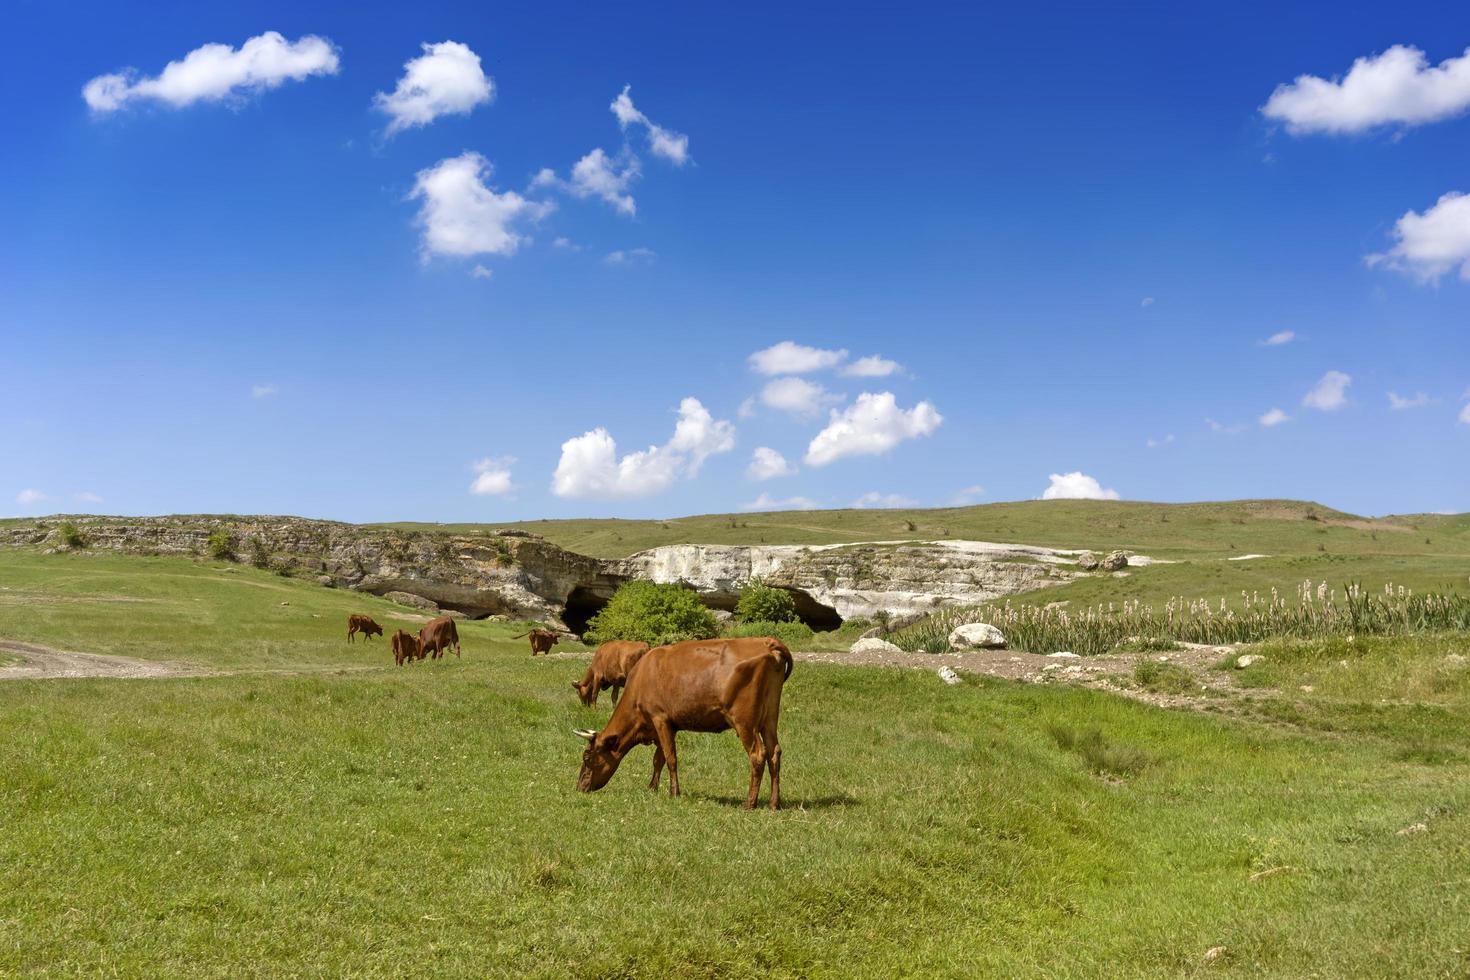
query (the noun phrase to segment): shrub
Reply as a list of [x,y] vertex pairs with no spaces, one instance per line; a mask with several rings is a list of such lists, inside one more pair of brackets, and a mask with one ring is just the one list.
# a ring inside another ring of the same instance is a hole
[[218,527],[212,531],[208,538],[206,548],[210,557],[223,560],[234,559],[234,539],[228,528]]
[[63,545],[68,548],[81,548],[86,546],[86,539],[75,523],[70,521],[66,521],[58,526],[58,534]]
[[496,541],[494,546],[495,550],[495,564],[503,567],[515,564],[515,557],[507,542],[502,539]]
[[259,536],[251,538],[251,562],[255,567],[264,569],[268,567],[270,558],[270,552],[263,540]]
[[1133,677],[1134,681],[1147,690],[1161,693],[1182,694],[1194,692],[1199,686],[1189,671],[1179,665],[1156,661],[1141,661],[1135,667]]
[[798,617],[794,597],[786,590],[766,585],[763,581],[757,579],[747,583],[742,590],[735,610],[737,618],[744,623],[788,623],[797,621]]
[[814,631],[807,625],[798,621],[794,622],[768,622],[743,622],[732,626],[724,631],[723,635],[730,638],[747,637],[772,636],[778,638],[789,647],[810,642],[815,635]]
[[712,613],[703,605],[695,592],[677,584],[657,584],[646,581],[632,581],[621,586],[606,606],[591,618],[584,636],[585,642],[598,643],[614,640],[635,640],[657,645],[685,640],[714,638],[718,633],[718,625]]

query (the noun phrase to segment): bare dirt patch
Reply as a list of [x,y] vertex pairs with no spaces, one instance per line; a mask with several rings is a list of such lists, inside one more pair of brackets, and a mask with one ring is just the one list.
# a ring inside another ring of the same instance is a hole
[[0,666],[0,680],[82,678],[150,678],[205,676],[214,672],[192,665],[174,662],[146,661],[128,657],[63,651],[36,644],[0,639],[0,652],[19,661]]

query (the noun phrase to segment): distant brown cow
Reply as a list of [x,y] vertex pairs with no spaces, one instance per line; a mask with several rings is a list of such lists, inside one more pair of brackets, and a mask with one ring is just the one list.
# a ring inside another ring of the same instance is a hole
[[419,659],[423,659],[423,654],[431,652],[434,659],[440,658],[444,650],[452,646],[457,657],[461,656],[459,639],[454,619],[446,615],[431,620],[420,630],[418,637],[421,648]]
[[399,628],[391,638],[392,648],[396,665],[400,666],[415,659],[423,659],[424,653],[422,644],[417,636]]
[[351,614],[348,619],[347,637],[349,642],[354,642],[355,633],[361,632],[368,639],[375,635],[382,636],[384,632],[382,627],[367,615]]
[[755,808],[765,767],[770,767],[770,809],[778,809],[781,754],[777,731],[782,688],[792,669],[792,655],[780,640],[768,637],[689,641],[656,648],[644,655],[629,679],[625,694],[602,731],[576,730],[576,734],[588,740],[577,785],[579,792],[595,791],[607,783],[626,754],[638,744],[656,743],[650,789],[657,790],[663,765],[668,764],[671,795],[680,795],[675,740],[678,731],[720,732],[733,727],[749,755],[751,774],[745,808]]
[[571,682],[584,706],[595,706],[601,690],[611,688],[613,706],[617,705],[620,693],[634,666],[649,649],[648,643],[628,641],[609,641],[600,645],[581,682]]
[[559,632],[538,628],[521,635],[529,637],[532,656],[549,653],[559,639]]

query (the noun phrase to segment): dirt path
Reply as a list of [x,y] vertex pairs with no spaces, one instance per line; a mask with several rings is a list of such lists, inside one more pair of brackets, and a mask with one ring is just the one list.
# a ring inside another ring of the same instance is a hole
[[0,653],[19,658],[19,662],[0,665],[0,680],[20,679],[91,678],[149,678],[203,676],[213,672],[182,663],[148,661],[120,656],[61,651],[37,644],[0,640]]

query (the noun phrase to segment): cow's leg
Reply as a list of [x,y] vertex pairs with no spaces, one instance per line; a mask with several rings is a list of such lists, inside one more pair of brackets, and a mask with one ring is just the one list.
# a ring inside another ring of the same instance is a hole
[[651,781],[649,785],[649,790],[657,792],[665,760],[661,746],[655,745],[655,750],[653,760],[653,772]]
[[653,722],[658,745],[661,750],[669,772],[670,788],[670,796],[676,796],[680,795],[674,730],[667,720],[659,718]]
[[768,720],[763,727],[761,738],[764,748],[765,760],[770,772],[770,792],[769,809],[776,810],[779,806],[779,791],[781,756],[781,749],[778,738],[776,721]]
[[765,755],[761,748],[759,739],[754,729],[747,729],[736,725],[736,733],[747,752],[751,769],[750,782],[747,797],[744,805],[744,809],[753,809],[757,802],[765,765]]
[[616,707],[622,687],[622,683],[615,683],[611,685],[611,698],[613,706]]

